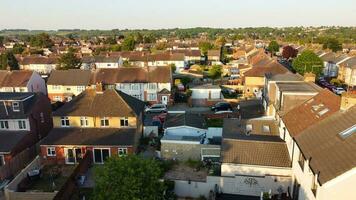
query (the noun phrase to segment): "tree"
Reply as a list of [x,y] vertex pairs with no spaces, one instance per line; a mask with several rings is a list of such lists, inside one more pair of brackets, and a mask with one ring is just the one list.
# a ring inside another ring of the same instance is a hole
[[307,72],[311,72],[318,76],[320,76],[322,72],[323,66],[323,62],[313,51],[309,50],[304,50],[298,57],[293,60],[292,66],[295,71],[302,75]]
[[22,45],[18,43],[16,43],[13,47],[12,52],[15,54],[22,54],[24,50],[25,50],[24,45]]
[[153,200],[163,200],[163,192],[165,188],[163,182],[159,181],[163,173],[158,162],[154,160],[146,159],[132,155],[133,156],[120,157],[114,156],[108,159],[102,167],[95,172],[95,178],[94,199],[101,200],[114,200],[118,199],[125,200],[138,200],[142,199]]
[[323,44],[323,49],[329,49],[333,51],[334,52],[336,52],[342,50],[342,44],[335,38],[329,38],[325,40]]
[[4,37],[2,36],[0,36],[0,47],[3,45]]
[[208,50],[210,50],[214,48],[214,45],[209,42],[200,42],[199,44],[199,48],[201,52],[203,55],[207,55]]
[[282,56],[283,58],[288,59],[296,57],[298,53],[298,50],[297,50],[291,46],[285,46],[284,48],[283,46]]
[[176,69],[176,66],[173,62],[171,65],[170,63],[171,72],[174,73],[175,73]]
[[223,46],[226,42],[226,41],[225,37],[221,36],[220,36],[215,40],[215,44],[218,48],[219,47]]
[[75,49],[69,48],[68,52],[64,54],[61,55],[58,61],[59,69],[61,70],[76,69],[80,68],[81,64],[81,59],[76,56],[74,50]]
[[222,72],[222,67],[219,65],[214,65],[209,69],[208,73],[208,77],[214,80],[218,78],[221,78]]
[[126,51],[130,51],[134,50],[136,42],[135,43],[135,38],[131,35],[127,37],[123,40],[123,41],[121,46],[122,50]]
[[42,34],[38,34],[34,36],[31,36],[30,41],[30,45],[34,47],[48,48],[53,46],[54,45],[52,40],[51,40],[49,35],[46,33],[40,33]]
[[116,38],[114,37],[107,37],[103,42],[104,44],[108,44],[113,45],[117,44]]
[[8,51],[3,54],[0,55],[0,69],[3,70],[8,70],[8,66],[10,69],[11,70],[19,70],[19,67],[18,62],[13,53]]
[[272,55],[276,52],[280,51],[279,50],[279,44],[275,41],[274,40],[270,42],[267,48],[267,50],[271,52]]

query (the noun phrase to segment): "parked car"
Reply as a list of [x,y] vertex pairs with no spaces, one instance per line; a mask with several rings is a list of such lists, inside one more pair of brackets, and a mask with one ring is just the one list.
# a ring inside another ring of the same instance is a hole
[[213,107],[212,105],[211,110],[216,112],[221,111],[232,111],[232,107],[229,103],[225,102],[220,102],[216,103]]
[[335,87],[337,88],[333,88],[332,91],[336,94],[340,95],[345,92],[346,92],[344,88],[340,87]]
[[147,108],[146,108],[145,112],[148,113],[163,113],[167,112],[167,108],[165,104],[153,104],[151,107]]
[[332,91],[337,88],[336,86],[329,84],[325,86],[327,87],[325,88],[327,88],[331,91]]

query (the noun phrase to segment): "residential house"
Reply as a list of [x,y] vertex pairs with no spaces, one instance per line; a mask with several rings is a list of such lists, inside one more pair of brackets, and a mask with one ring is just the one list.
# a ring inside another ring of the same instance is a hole
[[356,87],[356,57],[353,57],[349,59],[340,63],[339,65],[339,69],[338,78],[340,80],[352,88]]
[[257,118],[248,120],[228,119],[224,119],[223,138],[221,149],[221,177],[232,177],[235,185],[234,193],[241,195],[256,196],[260,196],[262,192],[270,192],[274,195],[281,195],[286,196],[289,192],[292,182],[291,159],[289,158],[288,151],[286,144],[279,136],[279,131],[275,121],[270,119]]
[[39,56],[35,55],[37,56],[31,56],[21,57],[19,60],[19,65],[21,70],[30,70],[35,71],[41,75],[46,76],[53,70],[55,70],[57,66],[57,62],[58,58],[56,57],[51,57]]
[[97,69],[93,74],[91,80],[91,84],[95,86],[96,83],[101,83],[108,88],[115,88],[142,101],[146,101],[150,103],[158,103],[169,104],[172,102],[171,97],[172,75],[170,67],[144,67],[146,68],[138,67],[124,67],[116,69]]
[[143,102],[124,93],[113,89],[109,89],[103,90],[100,84],[94,89],[89,89],[83,92],[64,105],[53,113],[54,128],[46,138],[41,143],[41,154],[46,163],[69,164],[77,163],[87,151],[93,152],[93,159],[94,163],[101,164],[107,158],[114,155],[120,155],[133,154],[137,149],[139,139],[142,135],[142,124],[144,104]]
[[295,183],[293,195],[297,199],[314,199],[318,200],[349,199],[355,199],[356,195],[353,191],[356,180],[356,154],[351,152],[356,152],[356,106],[344,111],[339,111],[322,121],[301,132],[295,139],[296,144],[293,154],[293,168]]
[[123,61],[121,57],[111,56],[95,56],[94,59],[95,64],[95,68],[99,69],[103,69],[107,68],[111,69],[112,68],[118,68],[122,66],[123,65]]
[[349,59],[350,57],[344,54],[340,55],[338,55],[332,52],[330,52],[328,53],[323,54],[319,57],[323,60],[324,64],[324,66],[323,75],[326,77],[336,77],[338,76],[339,64]]
[[221,51],[219,50],[208,50],[207,54],[207,58],[209,62],[213,63],[214,62],[220,62],[221,58]]
[[200,63],[202,60],[202,56],[200,50],[188,50],[184,49],[186,50],[174,50],[170,51],[174,54],[176,53],[180,53],[184,54],[184,59],[187,64],[188,62],[188,65],[196,64],[200,64]]
[[197,160],[203,160],[212,159],[217,161],[220,157],[220,139],[216,137],[208,137],[207,134],[208,130],[206,122],[204,116],[197,114],[192,114],[181,111],[168,113],[168,114],[164,123],[164,135],[161,139],[161,154],[163,159],[186,160],[190,159]]
[[0,70],[0,92],[40,92],[44,94],[47,94],[46,83],[38,73],[34,71],[22,70],[16,70],[10,71]]
[[302,77],[300,75],[289,73],[286,74],[279,74],[271,76],[266,75],[266,84],[263,97],[263,102],[267,115],[275,117],[282,116],[289,111],[295,107],[301,104],[317,94],[323,89],[311,82],[304,82]]
[[200,85],[192,87],[190,89],[192,92],[192,94],[190,98],[191,100],[192,105],[199,106],[210,106],[220,101],[223,101],[223,97],[221,91],[221,89],[219,85],[205,84],[204,85]]
[[12,158],[25,149],[32,146],[37,142],[47,136],[52,127],[51,106],[48,97],[41,93],[23,92],[1,92],[0,96],[0,166],[1,166],[9,162]]
[[267,59],[263,59],[258,62],[257,62],[251,66],[253,67],[247,71],[243,74],[244,76],[244,94],[246,97],[250,97],[254,96],[258,98],[262,98],[262,94],[263,88],[265,84],[265,75],[268,74],[273,75],[280,74],[284,74],[289,72],[287,69],[276,61]]
[[73,97],[78,95],[90,86],[91,74],[90,70],[71,69],[67,70],[58,70],[52,71],[49,77],[47,82],[48,96],[52,102],[59,102],[57,101],[63,102],[70,101]]

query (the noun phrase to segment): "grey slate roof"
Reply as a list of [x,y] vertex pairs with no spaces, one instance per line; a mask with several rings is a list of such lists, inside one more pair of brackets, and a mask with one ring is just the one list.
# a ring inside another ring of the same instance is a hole
[[28,134],[28,131],[0,131],[0,152],[11,152],[14,147]]

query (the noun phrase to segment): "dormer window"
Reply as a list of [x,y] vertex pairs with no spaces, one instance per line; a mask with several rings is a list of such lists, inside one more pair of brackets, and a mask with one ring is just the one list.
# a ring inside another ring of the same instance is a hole
[[19,112],[20,111],[20,107],[19,102],[14,102],[13,101],[12,106],[14,112]]

